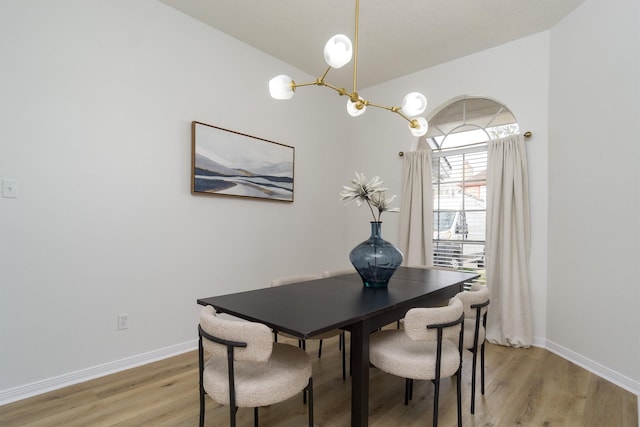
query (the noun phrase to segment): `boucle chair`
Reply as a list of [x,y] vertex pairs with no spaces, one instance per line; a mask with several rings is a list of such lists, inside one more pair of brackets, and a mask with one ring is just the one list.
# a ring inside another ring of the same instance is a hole
[[[254,407],[254,424],[258,427],[258,407],[270,405],[287,400],[302,390],[305,402],[308,393],[308,402],[309,426],[313,427],[313,396],[312,363],[308,354],[295,346],[273,342],[271,331],[266,325],[252,322],[242,322],[223,319],[216,316],[213,306],[206,306],[201,310],[199,328],[199,343],[200,427],[204,427],[205,403],[205,393],[215,401],[230,407],[230,427],[236,427],[236,414],[239,407]],[[204,354],[205,349],[211,356],[205,363]]]
[[485,369],[485,346],[486,324],[488,308],[490,301],[490,293],[487,287],[477,283],[473,283],[467,291],[460,292],[456,296],[463,304],[465,316],[464,331],[464,348],[472,352],[473,356],[472,371],[471,394],[471,414],[475,414],[475,399],[477,360],[478,349],[480,350],[481,358],[481,394],[485,394],[485,377],[484,373]]
[[408,403],[413,380],[430,380],[435,384],[433,411],[433,427],[437,426],[440,378],[456,375],[457,391],[457,404],[458,426],[462,426],[461,403],[461,380],[463,329],[464,314],[462,302],[454,297],[447,306],[432,308],[412,308],[405,315],[404,330],[388,329],[373,333],[370,338],[370,361],[373,366],[390,374],[405,378],[405,404]]
[[[321,358],[323,340],[336,336],[339,336],[339,347],[342,352],[342,376],[344,381],[346,379],[345,360],[344,331],[340,329],[335,329],[313,336],[307,339],[319,340],[318,358]],[[321,279],[323,276],[315,275],[298,275],[296,276],[292,276],[275,279],[270,282],[271,287],[286,285],[294,283],[302,282]],[[274,331],[277,342],[278,333],[291,338],[298,339],[298,338],[282,332]],[[306,351],[306,340],[299,340],[299,346]]]
[[348,267],[350,268],[345,268],[330,270],[325,271],[322,273],[322,277],[325,278],[333,277],[341,275],[352,274],[357,274],[357,271],[352,267]]
[[[446,267],[434,265],[430,266],[429,266],[421,264],[417,265],[410,265],[409,267],[435,270],[450,271],[459,271],[455,269],[450,267]],[[396,321],[396,326],[399,330],[401,326],[401,325],[404,321],[404,319],[400,319]]]

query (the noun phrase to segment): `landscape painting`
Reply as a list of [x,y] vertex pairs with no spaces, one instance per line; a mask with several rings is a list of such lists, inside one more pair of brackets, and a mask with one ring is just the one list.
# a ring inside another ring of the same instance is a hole
[[199,122],[192,121],[192,176],[191,189],[193,194],[203,194],[236,196],[293,202],[294,172],[294,147],[285,145]]

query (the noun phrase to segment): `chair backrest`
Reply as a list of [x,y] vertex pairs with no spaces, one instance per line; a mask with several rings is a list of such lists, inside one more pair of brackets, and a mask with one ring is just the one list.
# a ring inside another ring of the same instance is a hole
[[354,267],[349,267],[347,268],[346,268],[331,270],[324,271],[322,275],[323,278],[327,278],[341,275],[357,273],[357,272]]
[[306,275],[302,275],[292,276],[275,279],[271,281],[270,286],[273,287],[290,284],[294,283],[320,279],[323,278],[319,275],[310,274]]
[[460,271],[456,269],[451,267],[446,267],[442,266],[434,265],[429,266],[421,264],[416,264],[418,265],[408,265],[408,267],[414,268],[429,269],[433,270],[454,271]]
[[[414,308],[407,311],[404,320],[404,327],[405,332],[410,339],[416,341],[420,340],[433,341],[437,341],[437,330],[428,327],[431,326],[445,324],[457,321],[463,314],[463,305],[461,301],[454,297],[449,301],[449,305],[443,307],[421,308]],[[443,332],[442,336],[444,339],[457,340],[460,338],[461,324],[450,327],[443,328]]]
[[[489,301],[490,297],[490,292],[488,287],[480,284],[474,283],[469,290],[463,291],[457,294],[455,298],[457,298],[462,301],[466,318],[471,318],[475,319],[477,316],[477,309],[472,306],[479,304],[483,304]],[[480,315],[481,317],[485,315],[488,307],[485,306],[480,308]]]
[[[201,310],[200,317],[200,326],[203,331],[215,338],[228,341],[232,341],[246,343],[246,347],[238,347],[234,349],[234,360],[251,361],[261,362],[268,360],[271,354],[273,346],[273,340],[271,331],[266,325],[259,323],[229,320],[218,317],[215,312],[213,306],[206,306]],[[227,357],[227,346],[214,342],[202,336],[202,343],[205,350],[215,357]]]

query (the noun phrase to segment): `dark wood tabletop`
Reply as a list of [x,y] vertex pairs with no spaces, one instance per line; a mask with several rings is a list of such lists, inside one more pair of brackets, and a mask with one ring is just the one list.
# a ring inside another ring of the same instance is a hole
[[282,331],[304,339],[338,327],[351,332],[352,388],[352,426],[366,426],[368,421],[368,400],[369,334],[376,329],[403,317],[407,310],[414,307],[426,307],[441,304],[462,290],[463,284],[479,277],[477,273],[433,269],[400,267],[391,279],[387,288],[365,288],[360,277],[356,273],[268,288],[198,299],[197,304],[213,306],[217,312],[230,314],[246,320],[263,323],[275,330]]

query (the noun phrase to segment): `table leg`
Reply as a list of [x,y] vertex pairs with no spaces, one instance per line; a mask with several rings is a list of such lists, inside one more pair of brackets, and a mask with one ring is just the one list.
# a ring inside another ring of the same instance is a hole
[[369,331],[364,322],[359,322],[353,325],[350,331],[351,341],[352,375],[351,422],[351,427],[364,427],[368,425],[368,407],[369,385]]

